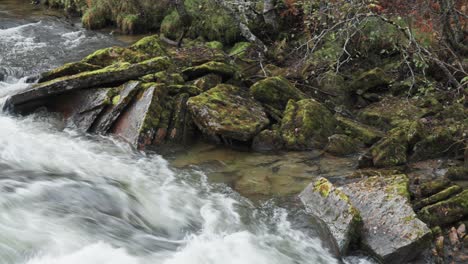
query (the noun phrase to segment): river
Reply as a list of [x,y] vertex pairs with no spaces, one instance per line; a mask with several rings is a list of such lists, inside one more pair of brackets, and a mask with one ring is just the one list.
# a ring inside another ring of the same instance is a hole
[[[215,184],[208,180],[203,170],[183,170],[175,168],[159,154],[136,152],[124,143],[114,138],[83,134],[63,127],[59,118],[41,111],[28,117],[15,116],[5,112],[0,113],[0,264],[140,264],[215,263],[238,264],[339,263],[325,247],[313,225],[307,227],[292,218],[290,210],[279,206],[271,200],[255,203],[222,184]],[[9,95],[29,86],[26,82],[27,77],[68,62],[78,60],[96,49],[113,45],[125,45],[121,41],[107,34],[85,31],[77,24],[73,25],[61,18],[44,14],[44,10],[34,11],[32,7],[20,7],[11,1],[1,0],[0,5],[0,100],[2,104]],[[346,263],[365,262],[358,258],[347,258]]]

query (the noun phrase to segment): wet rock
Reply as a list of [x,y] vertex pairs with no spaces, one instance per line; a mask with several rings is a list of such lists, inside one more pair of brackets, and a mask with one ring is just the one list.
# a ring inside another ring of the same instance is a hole
[[363,220],[363,227],[361,237],[364,247],[374,254],[378,259],[384,263],[406,263],[417,256],[430,245],[431,233],[430,229],[422,222],[417,218],[409,202],[410,195],[408,190],[409,180],[406,175],[401,174],[392,176],[378,177],[372,177],[344,186],[343,191],[349,198],[351,203],[358,209]]
[[341,254],[344,255],[347,253],[350,244],[357,241],[362,223],[360,215],[358,211],[350,202],[348,196],[343,193],[340,189],[336,187],[325,178],[319,178],[308,186],[299,196],[305,206],[308,213],[312,214],[322,220],[328,228],[336,241]]
[[184,84],[184,80],[182,76],[180,74],[176,73],[171,73],[167,71],[160,71],[160,72],[148,74],[138,79],[142,81],[143,82],[156,82],[163,83],[169,85],[180,85]]
[[424,136],[424,127],[418,122],[408,122],[397,127],[388,132],[387,136],[371,147],[370,152],[372,156],[374,166],[379,167],[385,167],[396,166],[404,164],[409,160],[407,154],[410,147],[421,138]]
[[186,68],[181,72],[186,76],[188,80],[192,80],[203,76],[212,73],[221,76],[225,80],[231,78],[235,75],[236,71],[235,67],[226,63],[222,62],[211,61],[197,66]]
[[31,101],[40,99],[54,95],[61,94],[66,92],[89,88],[110,85],[123,82],[134,79],[152,72],[160,71],[168,67],[170,63],[168,59],[163,57],[159,57],[136,64],[124,64],[114,65],[103,69],[55,79],[51,81],[38,84],[33,86],[32,88],[12,96],[7,100],[6,107],[14,108],[19,105],[27,103]]
[[351,119],[340,116],[335,117],[339,123],[339,125],[343,130],[345,134],[351,137],[356,138],[363,142],[365,144],[370,146],[375,143],[383,137],[383,133],[375,128],[359,123]]
[[124,109],[125,109],[139,89],[140,87],[140,82],[136,81],[130,81],[117,88],[116,95],[111,98],[111,104],[104,109],[102,113],[98,116],[91,129],[91,132],[103,134],[107,133],[108,131]]
[[250,92],[254,98],[270,108],[282,111],[284,110],[289,100],[298,101],[307,97],[298,89],[291,84],[286,78],[282,77],[269,77],[257,82],[250,87]]
[[249,141],[264,128],[270,123],[262,107],[255,101],[251,98],[240,88],[232,85],[221,84],[197,96],[190,98],[187,103],[190,112],[195,123],[202,132],[210,136],[220,136],[226,139],[232,139],[242,141]]
[[415,203],[414,208],[416,210],[420,209],[428,205],[430,205],[446,199],[452,196],[461,192],[462,188],[461,187],[457,185],[452,185],[454,186],[449,187],[446,189],[427,198],[423,199],[419,202]]
[[439,225],[445,225],[449,224],[454,223],[462,219],[468,215],[468,190],[464,190],[464,191],[446,200],[439,202],[435,204],[424,207],[418,214],[419,218],[424,221],[428,224],[432,226]]
[[168,92],[163,84],[152,84],[148,86],[136,96],[135,100],[131,102],[127,108],[119,117],[111,129],[110,132],[121,137],[127,141],[133,146],[141,149],[148,145],[151,145],[157,131],[163,109],[162,103]]
[[328,141],[328,137],[334,134],[337,124],[336,120],[330,111],[321,104],[313,99],[305,99],[296,102],[292,100],[289,101],[286,108],[280,129],[283,140],[287,149],[301,150],[324,147]]
[[279,131],[274,129],[275,130],[264,130],[254,137],[252,144],[252,148],[254,151],[265,152],[273,151],[282,149],[283,147],[283,143],[281,135]]
[[93,65],[88,63],[82,62],[75,62],[73,63],[68,63],[62,66],[42,74],[41,75],[38,81],[39,83],[44,82],[45,82],[58,78],[66,76],[73,75],[88,71],[92,71],[100,69],[101,67]]
[[204,91],[206,91],[212,88],[213,88],[222,82],[222,77],[218,75],[214,74],[208,74],[193,81],[193,85],[194,85]]
[[328,144],[325,149],[328,152],[334,155],[341,156],[343,156],[351,154],[356,152],[360,147],[361,143],[357,140],[345,135],[341,134],[334,134],[328,138]]

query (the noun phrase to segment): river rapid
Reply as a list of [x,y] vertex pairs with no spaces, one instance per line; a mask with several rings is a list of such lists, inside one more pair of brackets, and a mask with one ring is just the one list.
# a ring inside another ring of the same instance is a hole
[[[116,138],[87,135],[65,128],[59,118],[40,111],[28,117],[15,116],[5,112],[0,113],[0,264],[155,264],[210,263],[237,264],[340,263],[325,247],[314,228],[294,221],[290,211],[277,205],[272,201],[254,203],[222,184],[209,183],[203,171],[175,169],[160,155],[135,151]],[[27,77],[55,67],[67,62],[74,61],[99,48],[125,44],[108,35],[86,31],[78,26],[52,16],[22,17],[7,9],[12,5],[0,0],[0,100],[2,105],[8,96],[30,86],[26,82]],[[364,259],[348,258],[345,262],[364,263]]]

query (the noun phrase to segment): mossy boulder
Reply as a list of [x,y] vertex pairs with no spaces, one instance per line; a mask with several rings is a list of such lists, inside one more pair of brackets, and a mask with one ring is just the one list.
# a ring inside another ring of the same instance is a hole
[[229,48],[228,55],[235,58],[245,59],[248,54],[249,49],[252,47],[252,43],[248,42],[237,42],[230,50]]
[[224,139],[232,139],[242,141],[249,141],[264,128],[270,123],[261,105],[248,96],[248,94],[241,88],[235,86],[224,84],[218,86],[189,99],[187,103],[189,110],[192,115],[194,121],[200,130],[204,133],[211,136],[219,136]]
[[171,73],[167,71],[160,71],[160,72],[148,74],[138,79],[142,81],[143,82],[156,82],[163,83],[169,85],[180,85],[184,84],[184,80],[182,76],[178,73]]
[[409,178],[403,174],[388,176],[376,176],[367,178],[344,186],[342,190],[349,197],[349,201],[359,210],[363,223],[361,237],[361,241],[365,249],[367,250],[383,263],[407,263],[416,257],[429,247],[431,242],[431,231],[426,224],[418,219],[410,204],[409,182]]
[[82,60],[82,62],[102,67],[106,67],[113,64],[120,62],[137,63],[150,59],[152,56],[144,53],[133,50],[128,48],[120,47],[110,47],[108,48],[100,49],[89,55]]
[[426,114],[429,110],[418,107],[416,100],[412,99],[393,97],[386,97],[379,102],[374,103],[359,111],[358,116],[358,120],[368,125],[374,126],[382,130],[388,130],[399,125],[400,124],[405,122],[418,120]]
[[296,101],[307,98],[302,92],[289,82],[286,78],[282,77],[269,77],[257,82],[250,87],[250,92],[255,99],[268,106],[271,108],[282,111],[284,110],[289,100],[294,100]]
[[[213,0],[185,0],[184,2],[187,12],[192,16],[192,21],[188,37],[195,39],[201,37],[209,41],[217,40],[227,45],[236,42],[240,37],[240,31],[237,24],[225,9],[220,6]],[[165,16],[161,24],[160,32],[171,39],[177,39],[182,33],[184,29],[181,21],[179,15],[176,10],[174,10]]]
[[211,61],[201,65],[185,68],[182,72],[183,75],[185,75],[187,80],[192,80],[203,76],[209,74],[215,74],[221,76],[225,80],[234,77],[236,72],[236,68],[229,64],[222,62]]
[[357,139],[361,141],[365,144],[369,146],[375,143],[383,137],[384,135],[382,132],[370,126],[365,125],[351,119],[341,116],[336,116],[339,126],[343,131],[347,135],[353,138]]
[[337,125],[337,121],[331,112],[321,104],[313,99],[306,99],[295,102],[291,99],[288,103],[282,120],[280,129],[283,140],[287,149],[302,150],[317,148],[323,148],[328,141],[328,137],[334,134]]
[[422,124],[418,122],[407,122],[409,123],[404,123],[388,132],[387,136],[382,139],[371,147],[370,152],[372,156],[373,165],[377,167],[388,167],[401,165],[407,163],[408,159],[408,153],[412,146],[419,140],[424,137],[424,128]]
[[416,210],[418,210],[424,207],[444,200],[459,193],[463,190],[460,186],[456,185],[453,185],[437,193],[426,198],[422,199],[414,204],[415,211]]
[[343,156],[351,154],[356,153],[361,146],[362,143],[360,141],[343,134],[334,134],[328,138],[328,143],[325,149],[328,152],[334,155],[339,156]]
[[85,62],[74,62],[72,63],[68,63],[55,69],[49,71],[41,74],[41,76],[38,81],[39,82],[45,82],[58,78],[70,75],[73,75],[88,71],[92,71],[100,69],[100,67],[95,65],[90,64]]
[[362,220],[359,212],[351,203],[348,196],[341,190],[335,186],[325,178],[320,177],[303,190],[299,197],[304,205],[307,212],[323,221],[336,241],[340,252],[343,256],[346,254],[351,244],[358,242],[362,224]]
[[252,148],[254,151],[265,152],[274,151],[279,150],[283,148],[283,143],[282,138],[280,132],[276,129],[269,130],[268,128],[268,130],[264,130],[254,137],[252,144]]
[[450,167],[445,175],[448,179],[453,180],[464,181],[468,180],[468,167],[456,166],[458,167]]
[[185,93],[189,94],[191,96],[195,96],[201,93],[202,91],[201,89],[196,86],[192,85],[182,84],[184,85],[168,85],[168,90],[169,94],[174,95]]
[[14,111],[14,108],[32,101],[68,92],[95,87],[105,87],[108,85],[120,84],[130,80],[136,79],[151,72],[156,72],[161,71],[169,67],[171,64],[168,58],[164,57],[155,57],[155,58],[135,64],[124,63],[112,65],[105,68],[93,71],[80,73],[75,75],[67,76],[59,78],[46,82],[34,85],[29,89],[13,96],[8,99],[6,106],[11,107]]
[[153,57],[160,56],[166,56],[167,54],[160,40],[158,35],[154,35],[152,36],[148,36],[141,39],[135,43],[130,47],[131,50],[149,55]]
[[418,217],[425,222],[432,226],[442,226],[451,224],[456,222],[462,219],[468,215],[468,190],[464,190],[464,191],[451,198],[423,208],[421,210],[418,214]]
[[424,182],[419,186],[419,188],[418,192],[421,197],[427,197],[435,194],[439,192],[448,187],[451,183],[449,179],[444,177]]

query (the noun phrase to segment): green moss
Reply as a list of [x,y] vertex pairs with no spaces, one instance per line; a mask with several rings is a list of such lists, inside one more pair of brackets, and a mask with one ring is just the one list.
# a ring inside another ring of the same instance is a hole
[[446,199],[462,191],[461,187],[457,185],[454,185],[447,188],[442,191],[435,194],[416,203],[414,206],[415,209],[419,209],[428,205],[430,205]]
[[223,44],[221,42],[217,41],[210,41],[212,42],[207,42],[206,45],[208,48],[215,49],[217,49],[222,50],[223,48]]
[[231,56],[242,57],[246,51],[250,48],[252,44],[249,42],[238,42],[230,49],[228,53],[230,57]]
[[111,47],[99,50],[98,50],[84,58],[82,62],[104,67],[120,62],[137,63],[152,58],[146,54],[134,51],[130,49],[119,47]]
[[440,178],[438,179],[422,183],[420,187],[420,193],[422,197],[426,197],[437,193],[441,191],[450,185],[450,181],[446,178]]
[[328,197],[333,186],[332,185],[327,179],[323,178],[320,179],[314,183],[314,191],[319,193],[322,197]]
[[354,80],[351,85],[351,89],[359,94],[362,94],[369,91],[373,91],[376,89],[387,88],[391,81],[389,77],[387,76],[385,71],[381,68],[375,68],[368,71],[362,73],[358,73],[353,79]]
[[112,103],[113,105],[117,105],[119,102],[121,98],[121,96],[119,95],[115,96],[112,98]]
[[191,85],[170,85],[169,84],[168,89],[169,94],[173,94],[173,95],[177,94],[186,93],[192,96],[195,96],[201,93],[202,91],[202,90],[195,86]]
[[458,166],[460,167],[450,167],[445,175],[445,177],[446,177],[451,180],[468,180],[468,167],[464,167]]
[[42,74],[41,78],[40,78],[39,82],[43,82],[62,77],[70,75],[73,75],[88,71],[92,71],[100,69],[99,68],[99,67],[88,63],[82,62],[72,62],[74,63],[69,63],[65,64],[62,66]]

